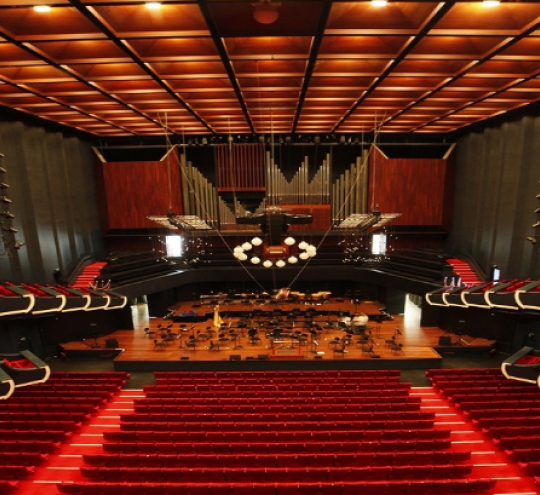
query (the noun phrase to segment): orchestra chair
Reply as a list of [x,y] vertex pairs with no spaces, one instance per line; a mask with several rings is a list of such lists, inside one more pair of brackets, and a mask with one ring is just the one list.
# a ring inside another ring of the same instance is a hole
[[146,327],[145,329],[144,327],[145,335],[146,336],[150,338],[150,337],[155,336],[156,332],[152,330],[149,329],[151,328]]
[[165,342],[161,340],[155,339],[154,340],[154,350],[159,349],[164,350],[166,346]]
[[196,350],[196,346],[197,342],[195,336],[191,335],[185,342],[185,345],[186,349]]
[[364,344],[366,345],[362,345],[361,350],[363,356],[364,353],[368,354],[372,354],[371,355],[374,353],[373,349],[373,345],[372,345]]

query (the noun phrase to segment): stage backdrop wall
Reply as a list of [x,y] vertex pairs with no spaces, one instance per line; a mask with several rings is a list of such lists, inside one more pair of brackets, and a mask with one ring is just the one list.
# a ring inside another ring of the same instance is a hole
[[493,264],[501,266],[503,279],[538,277],[540,273],[539,243],[535,247],[525,238],[536,233],[532,226],[540,217],[535,211],[540,205],[536,196],[540,191],[539,181],[540,177],[540,140],[536,139],[540,132],[540,117],[527,117],[469,134],[459,140],[457,145],[455,197],[453,203],[453,225],[446,246],[446,251],[467,253],[473,256],[487,274]]
[[100,227],[97,207],[95,182],[90,143],[76,136],[2,117],[0,121],[0,150],[5,156],[2,164],[8,171],[2,179],[11,186],[4,192],[13,202],[7,206],[15,216],[13,224],[18,230],[16,239],[25,241],[26,245],[11,256],[0,256],[1,280],[47,283],[53,283],[53,271],[59,267],[65,278],[84,254],[103,254],[107,252]]

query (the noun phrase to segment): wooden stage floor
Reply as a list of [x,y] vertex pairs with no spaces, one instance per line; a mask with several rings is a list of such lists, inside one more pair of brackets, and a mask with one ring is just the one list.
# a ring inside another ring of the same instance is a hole
[[[210,319],[197,323],[181,323],[162,318],[149,318],[145,304],[132,307],[135,330],[119,330],[97,340],[98,347],[93,348],[94,340],[68,342],[62,345],[68,356],[93,355],[101,357],[114,357],[114,369],[129,371],[186,370],[340,369],[415,369],[440,368],[443,355],[455,355],[465,353],[487,353],[495,341],[450,335],[436,327],[420,327],[420,309],[409,303],[404,315],[393,316],[391,320],[378,323],[369,319],[368,328],[374,353],[366,353],[355,334],[350,345],[345,346],[345,353],[335,351],[332,342],[345,335],[344,329],[337,328],[340,317],[337,313],[314,316],[313,322],[321,327],[321,333],[315,337],[317,344],[311,342],[312,336],[301,320],[287,322],[291,329],[306,335],[308,341],[301,345],[289,338],[277,344],[266,338],[266,329],[261,327],[267,317],[256,317],[249,319],[249,327],[259,327],[260,341],[253,343],[249,337],[247,328],[237,328],[238,316],[227,316],[227,312],[244,312],[282,310],[285,314],[297,309],[303,312],[310,307],[323,312],[348,312],[352,315],[363,313],[370,315],[380,315],[381,304],[375,301],[363,301],[356,305],[350,300],[329,299],[329,302],[309,306],[286,302],[272,302],[258,306],[244,303],[221,305],[220,310],[225,326],[220,333],[238,333],[236,340],[218,340],[218,330],[211,340],[198,340],[194,349],[184,346],[191,335],[197,336],[213,328],[212,305],[187,302],[178,303],[173,309],[178,313],[196,311],[198,315],[208,315]],[[173,339],[162,346],[156,346],[154,340],[160,340],[158,325],[165,327],[172,324]],[[106,339],[117,339],[117,350],[106,348]],[[451,345],[438,346],[441,335],[451,338]],[[153,337],[146,336],[145,327],[157,332]],[[388,343],[393,338],[401,347],[400,351]]]

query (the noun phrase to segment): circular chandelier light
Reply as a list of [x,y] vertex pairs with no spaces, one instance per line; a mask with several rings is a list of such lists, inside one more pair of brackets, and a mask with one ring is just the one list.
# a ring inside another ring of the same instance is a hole
[[280,268],[284,268],[282,267],[286,266],[286,262],[282,260],[278,260],[276,263],[276,266]]
[[255,256],[251,258],[251,263],[256,265],[260,263],[261,261],[261,259],[259,257]]
[[261,245],[262,245],[263,241],[260,237],[254,237],[251,242],[252,245],[257,247]]
[[252,244],[248,242],[244,242],[241,246],[241,247],[244,251],[248,251],[252,249]]
[[287,246],[291,246],[295,244],[296,242],[296,241],[293,237],[289,236],[284,241],[284,242]]

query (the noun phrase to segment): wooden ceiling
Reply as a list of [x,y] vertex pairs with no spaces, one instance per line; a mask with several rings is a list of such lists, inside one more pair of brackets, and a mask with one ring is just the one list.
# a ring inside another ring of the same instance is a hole
[[540,1],[502,1],[497,7],[488,7],[477,1],[389,1],[385,7],[374,7],[370,1],[282,0],[278,7],[279,17],[273,24],[259,24],[254,18],[252,1],[206,0],[163,1],[160,9],[150,10],[143,2],[98,0],[56,0],[48,13],[35,12],[32,0],[0,0],[0,104],[99,136],[157,136],[167,132],[182,135],[270,133],[370,133],[376,128],[389,133],[446,133],[540,100]]

